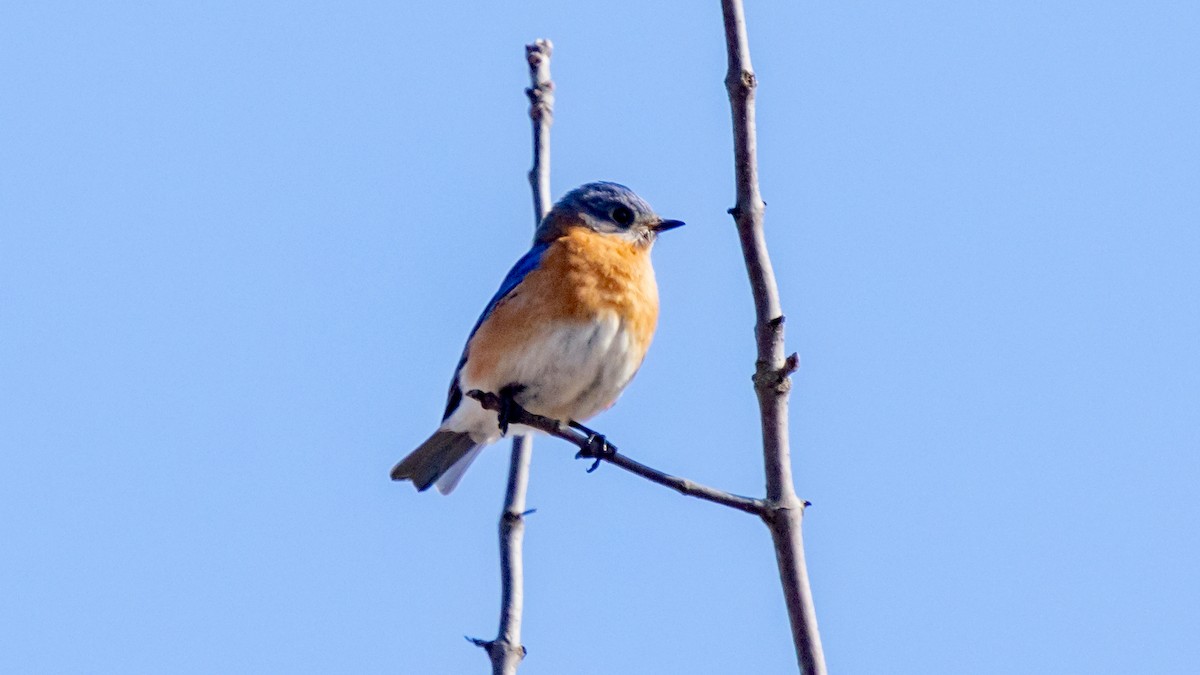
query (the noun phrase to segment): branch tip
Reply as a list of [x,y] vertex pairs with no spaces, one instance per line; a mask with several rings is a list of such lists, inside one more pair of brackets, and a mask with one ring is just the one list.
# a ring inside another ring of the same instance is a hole
[[553,49],[553,44],[551,40],[542,38],[538,38],[532,43],[525,45],[527,55],[532,65],[536,59],[538,63],[544,58],[552,57]]

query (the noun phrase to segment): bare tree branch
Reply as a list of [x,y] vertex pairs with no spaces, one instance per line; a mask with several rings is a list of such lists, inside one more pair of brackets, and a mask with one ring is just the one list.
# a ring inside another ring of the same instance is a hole
[[[521,642],[523,603],[523,540],[527,490],[532,450],[532,439],[526,435],[513,438],[505,503],[499,526],[501,561],[502,591],[500,622],[497,636],[493,641],[471,640],[486,650],[492,662],[494,675],[514,675],[526,652]],[[550,208],[550,128],[553,117],[553,84],[550,78],[550,61],[553,44],[548,40],[540,39],[525,47],[532,85],[526,91],[531,103],[529,111],[533,129],[533,163],[528,176],[533,198],[535,229]]]
[[[733,494],[656,470],[616,452],[616,448],[602,439],[589,435],[579,430],[563,425],[556,420],[527,411],[514,403],[510,403],[508,409],[508,420],[510,424],[518,424],[534,428],[549,435],[566,441],[579,448],[580,452],[576,457],[589,458],[610,463],[632,473],[677,491],[686,496],[691,496],[759,516],[765,519],[771,515],[766,501]],[[493,393],[471,390],[466,395],[479,401],[482,407],[499,413],[503,407],[500,397]],[[608,447],[603,450],[597,449],[600,443]]]
[[[601,436],[529,412],[493,393],[477,391],[466,392],[486,409],[507,414],[507,422],[537,429],[577,446],[580,456],[604,461],[683,494],[760,516],[771,532],[800,671],[806,675],[826,675],[826,671],[804,556],[801,525],[806,503],[796,496],[792,477],[788,429],[788,397],[791,386],[790,376],[799,367],[796,353],[785,357],[784,318],[763,231],[765,205],[759,192],[754,97],[757,81],[750,59],[742,0],[722,0],[728,62],[726,81],[733,121],[737,202],[732,209],[753,294],[756,314],[755,332],[757,351],[754,385],[760,408],[767,499],[744,497],[658,471],[620,454]],[[520,644],[521,611],[523,606],[522,545],[530,448],[529,438],[517,436],[514,440],[505,508],[500,525],[503,595],[499,635],[492,641],[472,640],[490,654],[494,675],[514,675],[525,651]],[[532,86],[527,90],[533,127],[534,163],[529,175],[537,222],[549,209],[549,129],[553,113],[553,86],[549,76],[550,42],[540,40],[526,47]]]
[[550,128],[553,122],[554,86],[550,76],[550,62],[554,45],[549,40],[539,39],[525,48],[530,71],[531,87],[525,90],[531,104],[529,111],[533,129],[533,164],[528,174],[534,201],[535,229],[551,208],[550,173]]
[[492,663],[493,675],[515,675],[526,651],[520,640],[523,611],[523,543],[525,507],[532,447],[532,439],[527,436],[514,437],[504,506],[499,523],[500,539],[502,589],[500,620],[497,637],[491,641],[469,638],[472,642],[486,651]]
[[788,426],[788,395],[791,387],[790,376],[799,363],[795,355],[785,357],[784,322],[776,283],[765,240],[763,226],[765,205],[759,191],[754,97],[757,81],[751,62],[742,0],[721,0],[728,60],[726,83],[731,106],[735,152],[736,204],[730,211],[736,224],[755,303],[757,356],[753,383],[759,401],[769,517],[764,518],[771,532],[800,670],[804,674],[824,675],[826,671],[804,555],[801,527],[805,504],[796,495],[792,479]]

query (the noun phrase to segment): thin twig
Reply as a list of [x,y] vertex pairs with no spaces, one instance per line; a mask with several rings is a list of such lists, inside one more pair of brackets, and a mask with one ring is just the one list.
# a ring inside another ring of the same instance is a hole
[[726,83],[731,106],[735,152],[736,204],[730,211],[736,224],[755,303],[757,356],[754,383],[759,403],[769,517],[764,518],[771,532],[800,671],[808,675],[824,675],[826,671],[804,555],[801,527],[805,503],[796,496],[792,477],[788,428],[788,398],[791,374],[799,363],[795,355],[785,356],[783,317],[776,283],[762,228],[765,206],[759,191],[754,97],[757,81],[751,62],[742,0],[721,0],[728,60]]
[[659,471],[638,462],[622,454],[599,457],[604,461],[654,482],[675,490],[686,496],[691,496],[762,517],[767,517],[766,504],[763,500],[738,495]]
[[[562,424],[556,420],[530,412],[510,402],[508,411],[510,423],[524,425],[568,442],[580,450],[578,457],[595,459],[606,462],[659,484],[675,490],[686,496],[691,496],[759,516],[765,519],[771,516],[765,501],[733,494],[683,478],[668,474],[640,463],[616,451],[610,444],[608,452],[594,453],[593,439],[583,432]],[[466,395],[479,401],[483,408],[499,412],[502,406],[500,397],[493,393],[471,390]]]
[[525,47],[531,78],[531,86],[525,90],[530,102],[529,115],[532,123],[533,153],[534,161],[528,176],[532,191],[536,228],[551,208],[550,173],[550,128],[553,122],[554,104],[554,85],[550,75],[550,62],[554,45],[549,40],[540,39]]
[[[502,592],[500,619],[497,637],[490,641],[471,639],[473,643],[485,649],[492,663],[494,675],[515,675],[527,649],[520,643],[523,611],[523,541],[527,491],[532,450],[532,438],[518,435],[513,439],[505,501],[499,525]],[[549,40],[540,39],[525,47],[532,85],[526,91],[531,103],[529,111],[533,129],[533,162],[529,175],[533,199],[535,228],[550,209],[549,169],[550,165],[550,128],[553,116],[553,87],[549,69],[552,45]]]

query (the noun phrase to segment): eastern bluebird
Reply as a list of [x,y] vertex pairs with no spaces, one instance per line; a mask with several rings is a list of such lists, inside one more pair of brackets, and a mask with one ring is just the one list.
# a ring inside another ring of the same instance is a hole
[[684,225],[681,221],[660,219],[647,203],[623,185],[597,181],[574,189],[557,202],[536,229],[533,246],[512,268],[472,329],[453,377],[442,422],[437,431],[391,470],[392,480],[411,480],[421,492],[436,483],[439,492],[449,495],[483,447],[502,437],[498,415],[463,393],[475,390],[506,396],[526,410],[567,423],[585,421],[611,406],[638,370],[650,344],[657,322],[659,297],[649,253],[658,233]]

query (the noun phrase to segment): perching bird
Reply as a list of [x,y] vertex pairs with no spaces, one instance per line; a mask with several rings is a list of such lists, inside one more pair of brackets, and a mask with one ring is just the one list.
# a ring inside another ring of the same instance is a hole
[[655,330],[658,312],[658,294],[649,252],[659,233],[684,225],[681,221],[660,219],[647,203],[623,185],[598,181],[574,189],[557,202],[537,228],[532,248],[511,269],[472,330],[452,380],[442,423],[436,432],[392,469],[392,480],[411,480],[419,491],[436,483],[439,491],[449,495],[483,447],[502,437],[498,415],[463,393],[477,390],[507,397],[530,412],[568,423],[585,421],[611,406],[642,364]]

